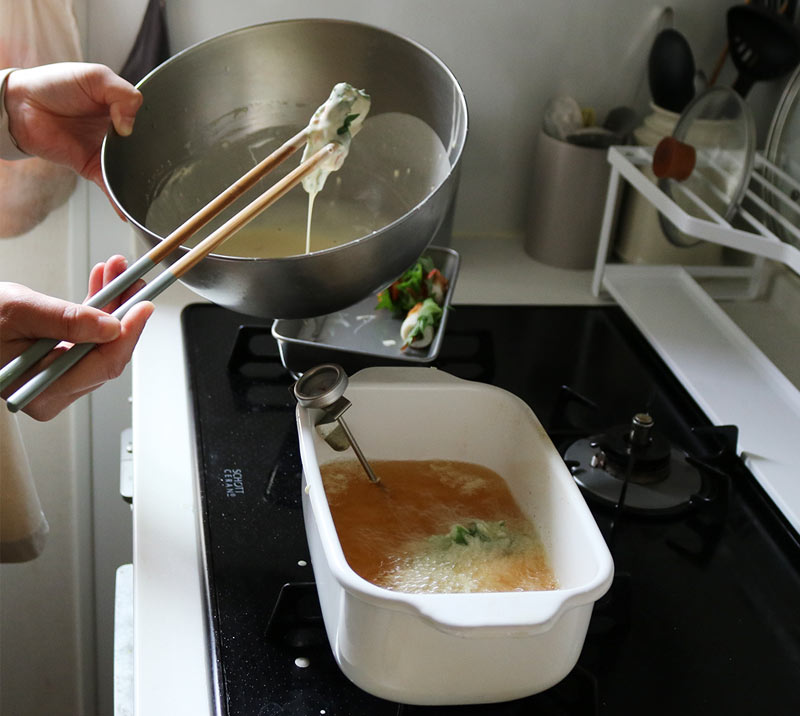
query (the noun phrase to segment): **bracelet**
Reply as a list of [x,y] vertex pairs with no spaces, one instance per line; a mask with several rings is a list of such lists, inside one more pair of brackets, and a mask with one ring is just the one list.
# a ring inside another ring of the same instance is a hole
[[10,132],[8,124],[8,117],[5,106],[5,95],[6,83],[9,75],[18,68],[8,68],[0,70],[0,159],[13,160],[30,158],[32,156],[20,149],[16,141]]

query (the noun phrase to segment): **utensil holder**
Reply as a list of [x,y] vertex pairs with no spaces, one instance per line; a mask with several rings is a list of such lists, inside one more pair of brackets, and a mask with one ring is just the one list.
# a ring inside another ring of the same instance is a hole
[[606,159],[607,149],[582,146],[558,140],[540,131],[535,151],[534,168],[525,241],[526,252],[533,258],[543,263],[567,269],[588,269],[593,267],[595,258],[608,183],[609,167]]

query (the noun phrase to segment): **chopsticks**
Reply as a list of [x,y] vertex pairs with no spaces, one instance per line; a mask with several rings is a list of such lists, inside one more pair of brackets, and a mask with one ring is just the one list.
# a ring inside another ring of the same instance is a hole
[[[228,238],[283,196],[323,161],[340,148],[339,144],[330,142],[263,193],[160,274],[111,314],[119,320],[138,302],[155,298]],[[306,140],[306,130],[303,130],[233,184],[93,297],[89,305],[100,307],[119,295],[201,227],[272,169],[302,146]],[[16,412],[22,409],[53,382],[95,347],[93,343],[74,344],[6,400],[9,411]],[[2,369],[2,389],[53,348],[59,342],[44,338]]]
[[[292,155],[306,143],[308,128],[304,128],[218,195],[112,281],[86,301],[86,305],[100,308],[122,293],[196,232],[267,174]],[[6,388],[40,360],[58,344],[60,340],[43,338],[39,340],[0,369],[0,392]]]

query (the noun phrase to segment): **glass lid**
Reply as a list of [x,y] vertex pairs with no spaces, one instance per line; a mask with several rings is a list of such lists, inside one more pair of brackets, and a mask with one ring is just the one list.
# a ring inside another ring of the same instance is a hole
[[[768,179],[780,193],[770,192],[767,198],[775,211],[792,226],[796,227],[800,226],[800,209],[797,203],[800,198],[800,113],[798,109],[798,98],[800,98],[800,67],[791,77],[778,104],[768,135],[765,153],[766,159],[777,167],[780,172],[768,172]],[[793,231],[777,221],[768,221],[769,227],[780,239],[800,248],[800,228]]]
[[[672,134],[673,138],[694,148],[696,155],[696,163],[688,178],[680,182],[668,178],[659,180],[658,185],[674,202],[690,215],[700,219],[713,220],[716,215],[727,221],[734,215],[745,193],[754,162],[756,137],[754,120],[750,109],[736,92],[727,87],[719,86],[710,88],[696,97],[684,110]],[[676,245],[686,247],[700,243],[699,239],[679,231],[675,225],[659,213],[661,227],[669,241]],[[688,193],[697,197],[702,204],[693,200]],[[701,204],[706,205],[714,214],[709,213]]]

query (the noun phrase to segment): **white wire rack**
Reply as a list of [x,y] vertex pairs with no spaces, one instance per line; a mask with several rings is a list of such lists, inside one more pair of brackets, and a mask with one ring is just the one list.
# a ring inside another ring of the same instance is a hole
[[[633,146],[614,146],[609,149],[608,155],[611,171],[592,284],[593,295],[599,295],[606,266],[621,176],[682,232],[697,238],[751,254],[757,258],[751,266],[684,267],[693,276],[749,278],[748,296],[754,297],[758,290],[764,258],[784,264],[800,275],[800,229],[796,224],[800,223],[800,184],[759,153],[755,157],[754,166],[744,197],[734,217],[728,222],[685,185],[675,182],[674,187],[695,210],[690,214],[675,202],[643,173],[642,168],[652,165],[652,148]],[[797,245],[782,240],[773,231],[779,225]],[[709,183],[710,192],[719,191]]]

